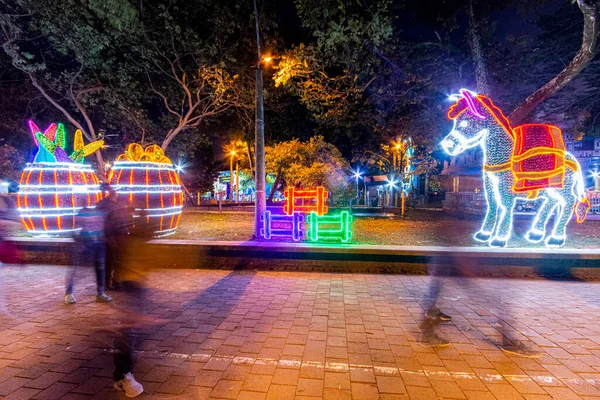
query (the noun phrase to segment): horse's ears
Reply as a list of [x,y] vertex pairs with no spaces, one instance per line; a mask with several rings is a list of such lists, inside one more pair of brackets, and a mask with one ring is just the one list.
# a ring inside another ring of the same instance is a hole
[[477,104],[478,102],[476,98],[473,93],[468,90],[465,89],[461,89],[460,92],[461,96],[465,99],[470,110],[474,115],[481,119],[486,119],[485,115],[482,114],[477,108]]

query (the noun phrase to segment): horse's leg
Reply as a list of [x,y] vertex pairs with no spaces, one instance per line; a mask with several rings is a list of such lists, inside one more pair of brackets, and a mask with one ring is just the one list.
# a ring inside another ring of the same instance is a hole
[[550,217],[553,213],[559,202],[553,197],[546,193],[545,192],[544,201],[540,207],[533,222],[531,229],[527,233],[525,237],[528,241],[535,243],[542,241],[545,236],[546,232],[546,226],[548,221]]
[[485,172],[484,177],[484,192],[488,208],[481,228],[474,236],[474,239],[481,242],[488,242],[492,236],[496,223],[498,211],[498,203],[496,200],[492,179]]
[[566,237],[566,226],[572,217],[577,200],[571,189],[571,185],[568,185],[565,179],[565,188],[561,191],[549,189],[548,190],[559,202],[559,211],[554,224],[554,228],[551,235],[545,241],[547,247],[560,247],[565,243]]
[[494,188],[494,193],[496,197],[496,201],[499,202],[498,209],[498,222],[496,225],[496,230],[490,242],[490,246],[495,247],[505,247],[512,232],[512,220],[513,208],[515,205],[515,197],[512,191],[513,180],[510,172],[503,172],[491,177]]

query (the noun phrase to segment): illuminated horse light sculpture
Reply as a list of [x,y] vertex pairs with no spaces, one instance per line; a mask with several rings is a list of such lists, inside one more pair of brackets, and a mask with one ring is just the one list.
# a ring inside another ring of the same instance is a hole
[[[585,197],[584,182],[580,167],[574,156],[566,152],[560,129],[554,126],[541,124],[529,124],[512,128],[507,118],[487,97],[463,89],[451,98],[457,102],[449,109],[448,118],[454,121],[453,129],[441,143],[445,151],[452,156],[479,145],[483,148],[484,156],[483,174],[484,188],[488,209],[481,229],[474,234],[474,239],[494,247],[505,247],[512,233],[513,208],[517,199],[535,200],[539,198],[543,201],[526,236],[527,240],[534,243],[541,242],[546,237],[545,244],[549,247],[561,247],[566,241],[566,226],[575,211],[578,223],[584,222],[590,203]],[[553,215],[554,225],[550,233],[546,232],[546,225]]]

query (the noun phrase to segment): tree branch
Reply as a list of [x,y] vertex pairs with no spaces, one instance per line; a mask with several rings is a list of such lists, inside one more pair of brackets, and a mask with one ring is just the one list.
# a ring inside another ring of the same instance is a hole
[[540,88],[528,97],[510,114],[509,119],[513,125],[517,125],[523,122],[526,117],[541,103],[566,85],[583,70],[584,67],[595,57],[598,45],[600,9],[600,2],[597,0],[578,0],[577,3],[583,15],[584,21],[584,27],[581,47],[572,60],[561,72]]

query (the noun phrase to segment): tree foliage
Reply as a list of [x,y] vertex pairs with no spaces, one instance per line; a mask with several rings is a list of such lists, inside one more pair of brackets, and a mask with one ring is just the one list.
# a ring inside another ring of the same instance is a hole
[[329,191],[335,192],[346,189],[348,182],[347,172],[349,168],[349,164],[342,156],[335,146],[325,142],[323,136],[315,136],[305,143],[296,139],[279,143],[266,147],[266,172],[277,175],[273,191],[277,190],[279,186],[291,185],[300,188],[312,188],[318,186],[325,186]]

